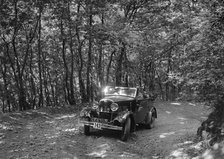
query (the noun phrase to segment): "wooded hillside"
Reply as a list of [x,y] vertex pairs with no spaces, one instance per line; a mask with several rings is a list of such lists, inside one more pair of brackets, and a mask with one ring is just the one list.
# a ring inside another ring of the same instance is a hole
[[[222,0],[205,1],[191,0],[167,0],[162,1],[152,0],[67,0],[0,0],[0,11],[0,101],[0,107],[3,112],[18,110],[34,109],[46,106],[59,106],[65,103],[74,105],[78,103],[91,101],[98,95],[101,88],[106,85],[142,86],[146,92],[157,94],[159,98],[166,100],[174,100],[178,99],[208,101],[214,103],[218,101],[223,101],[224,83],[224,55],[223,51],[224,15],[224,4]],[[223,104],[216,104],[215,106],[223,121]]]

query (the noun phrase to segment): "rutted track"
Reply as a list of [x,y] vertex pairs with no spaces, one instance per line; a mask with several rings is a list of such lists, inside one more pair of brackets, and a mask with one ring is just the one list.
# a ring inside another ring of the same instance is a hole
[[153,129],[146,129],[139,127],[135,133],[131,134],[130,139],[126,142],[120,142],[118,133],[114,131],[94,131],[91,136],[85,136],[81,132],[83,127],[79,125],[77,113],[65,113],[58,115],[50,115],[42,111],[33,111],[22,113],[18,113],[2,116],[0,122],[0,158],[69,158],[73,159],[78,158],[146,158],[168,158],[168,156],[172,156],[173,151],[188,146],[193,143],[195,137],[196,131],[207,112],[202,105],[196,105],[192,103],[178,103],[159,102],[155,103],[158,113],[158,118]]

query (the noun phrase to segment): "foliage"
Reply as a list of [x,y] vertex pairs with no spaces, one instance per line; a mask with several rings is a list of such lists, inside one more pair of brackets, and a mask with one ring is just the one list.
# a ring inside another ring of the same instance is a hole
[[1,107],[4,112],[15,110],[35,109],[45,106],[55,106],[65,103],[75,105],[81,102],[88,102],[95,99],[103,86],[110,85],[140,86],[147,92],[158,94],[159,98],[167,100],[174,100],[178,99],[208,101],[218,112],[222,111],[222,104],[213,104],[223,98],[224,86],[223,80],[224,76],[223,38],[223,2],[217,0],[211,1],[192,1],[188,0],[178,1],[148,1],[144,0],[118,1],[82,1],[78,0],[40,1],[13,0],[8,1],[1,1],[0,12],[0,30],[1,34],[0,41],[0,91]]

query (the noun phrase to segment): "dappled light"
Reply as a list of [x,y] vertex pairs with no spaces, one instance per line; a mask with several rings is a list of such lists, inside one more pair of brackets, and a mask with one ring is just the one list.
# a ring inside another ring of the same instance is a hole
[[45,137],[49,139],[55,138],[59,137],[60,133],[61,132],[57,132],[54,134],[44,134]]
[[179,123],[183,125],[184,123],[185,125],[185,121],[189,120],[187,119],[182,117],[178,117],[178,121],[179,120],[181,121]]
[[[69,145],[73,146],[77,143],[74,143],[70,136],[78,135],[78,127],[74,127],[74,125],[77,125],[76,115],[72,114],[53,115],[51,116],[44,112],[32,111],[27,112],[7,114],[1,117],[0,130],[0,149],[4,148],[5,154],[9,159],[11,155],[13,159],[14,157],[23,158],[48,158],[47,156],[56,155],[52,158],[57,158],[62,152],[61,148],[64,149],[64,145]],[[65,153],[59,158],[66,158],[69,154],[70,153]],[[53,153],[58,148],[60,152]],[[60,148],[58,147],[58,143],[62,147]],[[0,152],[0,158],[5,158],[2,157]],[[70,155],[70,156],[77,157],[74,155]]]
[[54,124],[56,122],[52,120],[53,121],[45,121],[45,123],[52,124]]
[[[192,126],[188,124],[194,122],[195,120],[188,117],[189,112],[195,112],[193,111],[182,111],[177,105],[168,103],[169,105],[162,103],[158,107],[158,119],[156,120],[155,129],[146,130],[143,125],[141,131],[137,131],[131,134],[129,140],[126,142],[119,140],[119,132],[115,132],[91,130],[91,135],[87,137],[83,135],[83,126],[79,121],[78,114],[68,112],[70,113],[53,114],[49,115],[45,112],[31,111],[28,113],[24,112],[20,115],[12,113],[10,116],[6,115],[2,121],[0,127],[0,149],[4,147],[3,151],[6,152],[7,157],[14,156],[20,156],[20,158],[79,158],[125,158],[129,159],[147,158],[160,159],[165,158],[166,155],[172,155],[173,158],[178,158],[178,156],[187,156],[186,150],[181,151],[180,147],[188,147],[200,151],[196,144],[193,144],[192,140],[188,138],[182,140],[182,136],[194,131]],[[188,106],[188,103],[181,103],[183,109]],[[180,151],[173,151],[174,148],[178,149]],[[199,115],[197,119],[201,119]],[[0,158],[2,158],[1,153]]]
[[9,124],[9,123],[4,122],[2,125],[0,122],[0,131],[1,129],[6,130],[12,130],[12,128]]
[[14,118],[16,117],[9,116],[10,119],[17,120],[18,121],[20,119]]
[[203,153],[201,156],[203,156],[200,158],[207,159],[223,159],[224,157],[224,141],[220,142],[222,143],[217,143],[215,144],[204,152]]
[[137,155],[129,152],[123,152],[119,157],[128,159],[129,158],[138,158]]
[[161,159],[161,156],[157,155],[153,155],[152,158],[153,159]]
[[186,141],[182,143],[178,143],[176,146],[182,146],[191,144],[195,143],[192,141]]
[[186,121],[187,119],[182,117],[178,117],[179,120]]
[[65,115],[58,117],[54,118],[58,120],[67,118],[71,118],[76,117],[76,114],[73,114],[69,115]]
[[17,152],[21,151],[19,150],[21,149],[13,149],[15,150],[11,150],[10,153]]
[[63,130],[65,132],[70,132],[79,133],[79,128],[72,128]]
[[31,112],[25,112],[25,114],[31,115],[33,113]]
[[90,156],[95,157],[99,157],[103,158],[107,156],[107,152],[110,148],[111,147],[107,144],[104,144],[97,146],[95,150],[87,155]]
[[174,105],[178,105],[178,106],[182,104],[180,103],[174,102],[170,104]]
[[198,150],[202,150],[203,146],[202,148],[203,144],[203,142],[199,142],[199,143],[192,145],[190,147],[195,149]]
[[0,140],[5,137],[4,134],[5,133],[0,133]]
[[166,111],[167,114],[171,114],[171,112],[170,111]]
[[204,116],[199,117],[204,120],[207,119],[207,118],[208,117]]
[[22,114],[18,112],[12,114],[16,115],[21,116],[22,116]]
[[[119,0],[109,0],[105,1],[91,0],[0,0],[0,7],[0,159],[51,158],[73,159],[80,158],[150,158],[159,159],[168,157],[183,159],[194,157],[205,149],[224,139],[224,0]],[[206,140],[204,144],[200,143],[201,140]],[[212,150],[207,155],[208,159],[210,154]]]
[[34,128],[34,124],[33,123],[29,123],[26,127],[26,128],[31,130],[32,129]]
[[189,155],[184,152],[184,148],[180,148],[176,150],[175,149],[172,153],[171,151],[170,157],[174,159],[190,159],[190,156],[187,156]]
[[29,136],[30,138],[34,138],[34,137],[31,133]]
[[45,112],[36,112],[42,115],[49,115]]
[[163,138],[165,138],[171,136],[169,135],[174,135],[176,133],[174,132],[171,132],[167,133],[163,133],[158,137]]
[[51,139],[59,137],[59,135],[50,135],[46,134],[48,135],[45,134],[45,135],[47,139]]
[[7,130],[8,128],[8,127],[2,124],[0,124],[0,129]]
[[187,103],[192,106],[196,106],[196,104],[192,103]]

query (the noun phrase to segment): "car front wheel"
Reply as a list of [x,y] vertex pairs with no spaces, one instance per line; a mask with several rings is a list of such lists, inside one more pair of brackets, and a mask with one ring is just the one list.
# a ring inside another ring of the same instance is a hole
[[122,133],[121,136],[121,140],[123,141],[127,141],[128,138],[130,134],[131,123],[131,119],[128,117],[123,127]]
[[155,120],[155,116],[154,115],[151,111],[147,114],[146,119],[146,128],[150,129],[154,127]]
[[[86,125],[84,125],[84,134],[88,136],[89,134],[90,136],[90,126]],[[90,121],[88,117],[86,120],[86,121]]]

